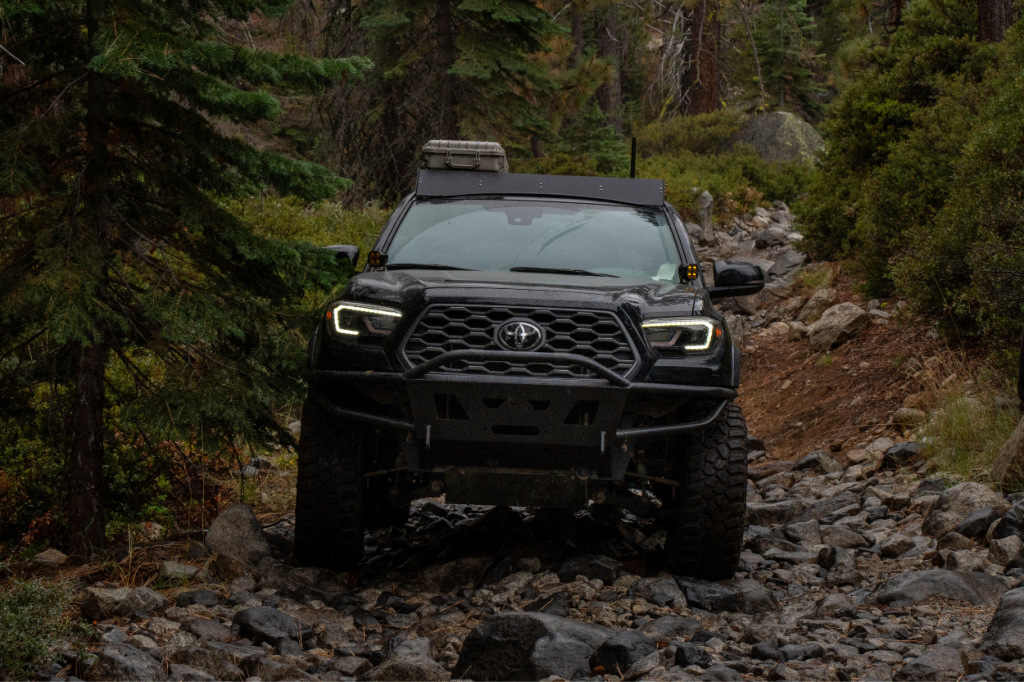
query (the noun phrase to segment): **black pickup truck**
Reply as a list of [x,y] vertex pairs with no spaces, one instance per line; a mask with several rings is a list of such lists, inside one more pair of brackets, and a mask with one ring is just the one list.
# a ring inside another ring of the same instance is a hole
[[[448,503],[584,509],[590,505],[612,505],[666,524],[665,560],[677,574],[714,579],[731,578],[738,564],[744,529],[747,443],[744,415],[734,401],[740,379],[740,354],[712,300],[758,292],[765,283],[761,268],[741,262],[715,262],[713,287],[707,284],[682,219],[666,201],[661,180],[556,176],[426,169],[419,171],[415,192],[405,198],[387,221],[363,271],[352,277],[340,299],[330,303],[309,341],[310,392],[302,412],[295,533],[295,556],[305,564],[334,568],[351,567],[362,560],[365,529],[405,524],[412,499],[445,495]],[[356,262],[355,247],[330,247]]]

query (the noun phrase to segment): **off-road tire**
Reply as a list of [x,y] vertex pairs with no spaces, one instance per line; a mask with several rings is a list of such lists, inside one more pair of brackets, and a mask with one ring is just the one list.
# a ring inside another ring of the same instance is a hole
[[364,430],[355,424],[330,417],[315,398],[311,395],[303,406],[299,444],[294,552],[299,564],[336,570],[350,568],[361,562],[364,552],[364,488],[361,472]]
[[677,479],[680,484],[680,495],[670,526],[666,552],[670,569],[677,575],[710,580],[720,580],[732,578],[737,568],[742,547],[746,506],[747,432],[744,415],[740,407],[729,403],[715,422],[703,432],[678,439]]

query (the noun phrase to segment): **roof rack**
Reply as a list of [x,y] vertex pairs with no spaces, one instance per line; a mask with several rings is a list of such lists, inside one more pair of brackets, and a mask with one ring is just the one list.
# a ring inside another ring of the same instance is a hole
[[447,171],[421,169],[418,173],[415,194],[422,197],[446,197],[488,195],[550,196],[591,199],[640,206],[659,206],[665,201],[664,180],[643,179],[478,172],[469,171],[454,173]]

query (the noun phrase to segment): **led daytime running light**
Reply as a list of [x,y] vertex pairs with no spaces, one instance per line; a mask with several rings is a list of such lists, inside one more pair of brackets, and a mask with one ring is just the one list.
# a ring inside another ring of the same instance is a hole
[[400,318],[402,313],[394,309],[373,306],[352,304],[348,303],[342,303],[334,306],[328,317],[333,318],[334,331],[339,334],[353,336],[358,336],[360,331],[340,326],[340,318],[338,313],[341,311],[347,311],[369,315],[376,315]]
[[690,319],[682,318],[680,319],[653,319],[642,322],[641,327],[646,329],[651,328],[694,327],[704,327],[707,331],[706,341],[702,344],[698,345],[687,345],[682,347],[686,350],[697,351],[708,350],[712,342],[715,338],[715,326],[711,321],[703,319]]

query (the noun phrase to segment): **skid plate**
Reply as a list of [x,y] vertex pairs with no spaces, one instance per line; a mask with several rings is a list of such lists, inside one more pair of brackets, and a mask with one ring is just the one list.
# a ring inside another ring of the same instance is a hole
[[472,504],[579,509],[587,506],[589,500],[586,480],[579,479],[570,471],[541,471],[503,468],[499,469],[466,467],[457,467],[445,472],[446,502],[454,504]]

